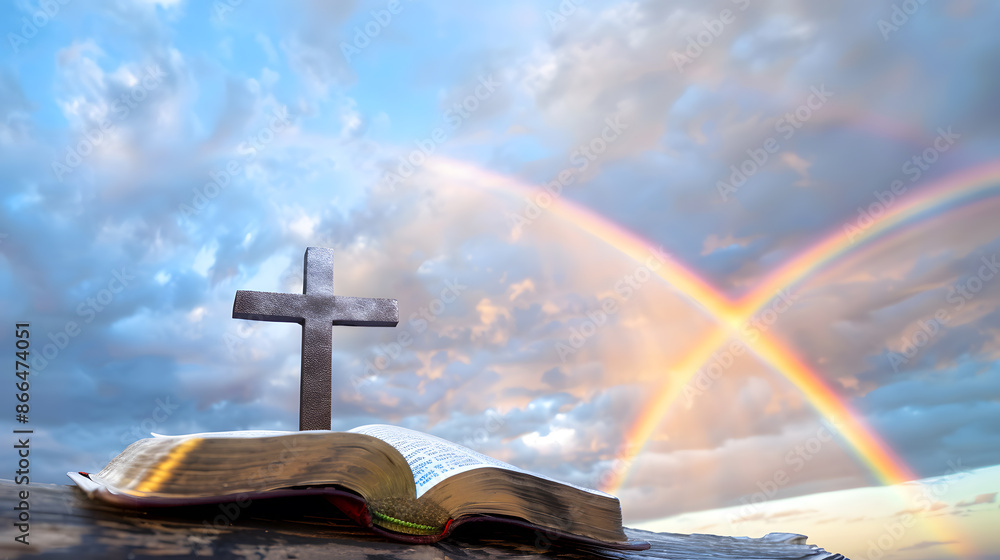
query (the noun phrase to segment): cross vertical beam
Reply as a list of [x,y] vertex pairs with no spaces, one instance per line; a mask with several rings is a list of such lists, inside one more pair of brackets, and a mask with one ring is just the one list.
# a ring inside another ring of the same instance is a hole
[[304,256],[303,294],[292,294],[238,290],[234,299],[233,318],[277,322],[294,322],[303,326],[302,335],[299,430],[330,430],[332,417],[332,325],[367,326],[396,326],[398,322],[398,304],[395,299],[334,296],[333,281],[333,249],[308,246]]

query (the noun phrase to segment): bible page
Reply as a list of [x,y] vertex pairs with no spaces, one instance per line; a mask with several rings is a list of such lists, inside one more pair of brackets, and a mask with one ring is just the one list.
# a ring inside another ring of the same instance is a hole
[[418,498],[436,484],[452,476],[478,468],[492,467],[526,474],[575,488],[590,493],[614,498],[603,492],[578,486],[525,470],[438,437],[404,428],[388,425],[366,425],[348,431],[355,433],[360,433],[377,438],[391,445],[401,453],[409,465],[413,474]]

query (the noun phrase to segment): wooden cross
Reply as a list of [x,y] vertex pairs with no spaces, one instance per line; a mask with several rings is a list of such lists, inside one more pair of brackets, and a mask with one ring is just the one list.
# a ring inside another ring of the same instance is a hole
[[333,288],[333,272],[334,254],[331,248],[307,247],[304,259],[303,294],[293,294],[237,290],[234,303],[233,318],[277,322],[294,322],[302,325],[301,379],[300,384],[300,430],[331,430],[332,358],[332,325],[367,326],[396,326],[398,322],[398,305],[395,299],[335,296]]

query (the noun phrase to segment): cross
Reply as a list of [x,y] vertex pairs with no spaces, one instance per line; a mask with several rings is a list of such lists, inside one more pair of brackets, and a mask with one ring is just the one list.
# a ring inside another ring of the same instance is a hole
[[277,322],[294,322],[303,325],[302,338],[299,430],[331,430],[332,356],[332,325],[367,326],[396,326],[398,322],[398,305],[395,299],[335,296],[333,292],[333,270],[334,254],[331,248],[307,247],[304,258],[303,294],[294,294],[237,290],[233,308],[233,318]]

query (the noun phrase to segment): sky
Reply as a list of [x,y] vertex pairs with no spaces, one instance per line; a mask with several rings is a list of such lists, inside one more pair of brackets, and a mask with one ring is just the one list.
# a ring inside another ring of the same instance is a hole
[[[1000,545],[987,528],[996,515],[1000,450],[1000,253],[1000,132],[998,6],[985,1],[807,2],[753,0],[604,2],[571,0],[477,5],[452,1],[240,2],[23,0],[0,7],[4,43],[0,48],[0,312],[9,348],[17,322],[31,323],[32,482],[66,483],[65,471],[97,470],[134,440],[156,433],[297,428],[301,327],[232,319],[235,290],[301,292],[304,248],[333,248],[337,295],[397,298],[401,320],[396,328],[336,327],[333,342],[333,429],[386,422],[432,433],[527,469],[619,496],[626,524],[670,530],[706,529],[723,534],[796,533],[855,558],[985,558]],[[749,507],[767,523],[733,525],[731,511]],[[920,520],[897,538],[890,528],[909,512]],[[847,497],[880,514],[851,515]],[[830,516],[786,514],[834,505]],[[872,552],[860,535],[889,536]],[[888,492],[904,505],[881,512]],[[2,427],[21,429],[12,410]]]

